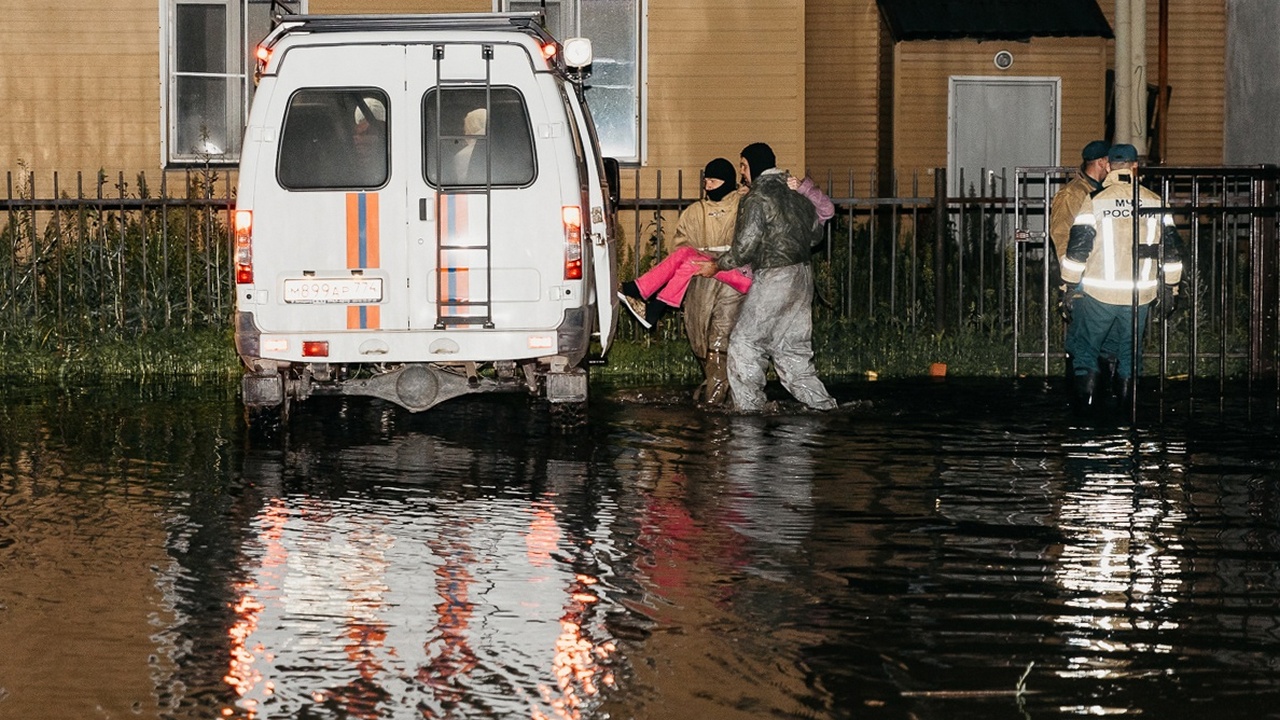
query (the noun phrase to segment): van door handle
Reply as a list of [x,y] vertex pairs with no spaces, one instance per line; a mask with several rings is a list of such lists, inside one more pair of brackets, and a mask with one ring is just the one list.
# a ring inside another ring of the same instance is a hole
[[424,198],[419,198],[419,216],[421,221],[434,221],[434,203],[430,202],[434,198]]

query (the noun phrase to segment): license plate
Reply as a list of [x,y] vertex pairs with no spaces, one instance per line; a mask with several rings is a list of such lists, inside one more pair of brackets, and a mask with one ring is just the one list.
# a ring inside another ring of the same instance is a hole
[[331,279],[316,278],[284,280],[284,302],[289,303],[318,304],[365,304],[381,302],[383,296],[383,285],[382,278],[341,278]]

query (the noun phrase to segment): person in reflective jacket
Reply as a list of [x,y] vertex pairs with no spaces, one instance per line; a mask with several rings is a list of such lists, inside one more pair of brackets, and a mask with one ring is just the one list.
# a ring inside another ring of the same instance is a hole
[[[1062,277],[1066,286],[1064,308],[1071,318],[1066,338],[1066,349],[1074,361],[1073,403],[1079,410],[1095,405],[1099,353],[1117,357],[1116,376],[1117,398],[1123,402],[1131,397],[1133,372],[1131,348],[1136,341],[1139,351],[1150,305],[1160,296],[1165,313],[1171,313],[1176,305],[1182,270],[1182,243],[1171,215],[1134,213],[1133,202],[1137,170],[1137,152],[1131,144],[1117,144],[1108,153],[1111,169],[1099,191],[1081,208],[1073,225],[1062,265]],[[1149,189],[1138,187],[1140,207],[1160,207],[1162,199]],[[1133,338],[1134,286],[1137,290],[1138,336]],[[1135,280],[1133,271],[1136,248],[1138,273]],[[1135,247],[1135,222],[1139,236]]]
[[766,401],[764,390],[770,360],[784,387],[798,400],[812,409],[831,410],[837,405],[817,375],[812,352],[812,321],[813,277],[810,259],[814,247],[823,240],[822,226],[813,202],[788,186],[788,173],[776,168],[773,150],[764,143],[753,143],[742,150],[740,163],[751,189],[741,200],[732,246],[713,263],[707,263],[700,273],[710,277],[717,271],[750,265],[755,277],[741,307],[738,319],[731,333],[727,360],[729,383],[736,410],[753,413],[762,409]]

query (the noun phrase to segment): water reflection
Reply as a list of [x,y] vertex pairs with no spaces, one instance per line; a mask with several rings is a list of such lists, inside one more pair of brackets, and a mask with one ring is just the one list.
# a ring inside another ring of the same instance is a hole
[[645,482],[634,542],[637,587],[626,597],[627,617],[620,620],[626,658],[625,698],[607,701],[601,710],[610,717],[733,718],[802,716],[828,704],[806,679],[804,667],[784,658],[796,657],[806,634],[795,629],[802,624],[794,610],[807,601],[794,573],[807,565],[805,544],[813,529],[814,448],[829,420],[805,416],[772,418],[712,416],[667,420],[666,437],[687,437],[677,453],[650,448],[635,454],[635,474]]
[[[1177,649],[1161,639],[1179,628],[1177,604],[1183,591],[1182,538],[1186,518],[1179,493],[1185,482],[1183,460],[1187,449],[1180,443],[1144,437],[1140,430],[1073,439],[1065,443],[1063,465],[1067,478],[1058,517],[1064,540],[1053,574],[1064,591],[1065,612],[1056,618],[1071,653],[1059,673],[1062,677],[1104,681],[1136,674],[1160,674],[1166,670],[1148,656],[1177,653]],[[1093,704],[1071,708],[1081,714],[1129,714],[1126,707]]]
[[[453,440],[469,423],[425,431],[393,426],[400,413],[385,408],[355,424],[293,430],[284,450],[251,448],[246,455],[245,481],[262,494],[238,563],[249,577],[238,583],[228,680],[238,697],[230,714],[248,719],[324,711],[352,718],[386,717],[410,709],[418,717],[480,716],[578,719],[614,680],[609,666],[615,647],[598,611],[595,537],[608,537],[607,512],[596,512],[588,522],[599,534],[587,537],[569,515],[576,512],[559,488],[581,485],[590,474],[583,460],[527,456],[526,446],[473,449]],[[520,466],[540,480],[540,487],[512,484],[511,471]],[[485,476],[492,467],[507,468],[500,476]]]
[[[1027,384],[1009,387],[950,382],[855,389],[867,398],[850,413],[765,417],[710,416],[681,401],[616,401],[593,406],[594,423],[579,434],[553,434],[538,409],[509,397],[460,401],[447,412],[415,416],[375,402],[323,399],[273,442],[246,441],[233,388],[64,391],[3,396],[0,422],[0,717],[313,718],[912,718],[1073,717],[1106,713],[1158,717],[1268,717],[1280,703],[1274,659],[1280,651],[1280,457],[1275,415],[1237,404],[1138,428],[1075,427],[1054,395]],[[1029,666],[1024,695],[1012,691]]]

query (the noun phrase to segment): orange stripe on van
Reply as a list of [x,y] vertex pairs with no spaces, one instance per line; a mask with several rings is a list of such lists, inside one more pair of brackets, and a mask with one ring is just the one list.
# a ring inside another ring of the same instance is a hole
[[[442,303],[459,302],[465,302],[469,300],[469,268],[461,267],[445,268],[439,270],[439,298]],[[456,306],[446,305],[442,308],[444,315],[455,316],[464,314],[463,309]]]
[[[348,269],[367,269],[378,268],[380,264],[380,243],[379,198],[378,193],[347,193],[346,198],[346,243],[347,265]],[[347,329],[376,329],[380,327],[380,311],[377,305],[349,306],[347,313]]]
[[[441,314],[447,316],[459,316],[469,314],[468,309],[449,304],[469,301],[469,268],[452,266],[463,253],[447,251],[442,254],[442,266],[438,271],[439,299],[442,305]],[[442,243],[446,245],[456,245],[466,242],[469,226],[469,209],[468,196],[464,194],[443,194],[438,195],[438,210],[440,221],[440,231]]]
[[347,307],[347,329],[380,329],[380,305],[352,305]]
[[461,194],[442,194],[438,195],[438,213],[441,220],[440,225],[443,238],[445,244],[456,244],[459,239],[465,238],[468,231],[468,196]]

